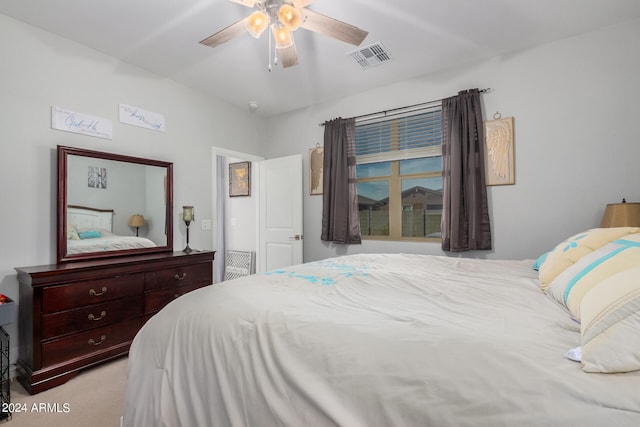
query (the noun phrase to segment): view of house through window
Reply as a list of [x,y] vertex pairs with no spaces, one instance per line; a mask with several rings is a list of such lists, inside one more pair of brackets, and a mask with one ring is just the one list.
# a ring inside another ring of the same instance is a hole
[[365,239],[420,240],[432,238],[440,238],[440,227],[442,212],[442,202],[441,111],[439,105],[434,108],[415,114],[358,123],[355,130],[356,170],[361,233]]

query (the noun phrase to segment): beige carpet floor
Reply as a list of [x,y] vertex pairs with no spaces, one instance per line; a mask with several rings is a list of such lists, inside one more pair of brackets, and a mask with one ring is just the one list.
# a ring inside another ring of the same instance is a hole
[[123,357],[114,361],[106,363],[82,372],[77,376],[64,384],[32,396],[27,393],[16,379],[11,383],[11,403],[26,408],[26,412],[14,412],[10,421],[0,425],[8,427],[119,427],[124,403],[124,396],[127,379],[126,371],[127,367],[127,358]]

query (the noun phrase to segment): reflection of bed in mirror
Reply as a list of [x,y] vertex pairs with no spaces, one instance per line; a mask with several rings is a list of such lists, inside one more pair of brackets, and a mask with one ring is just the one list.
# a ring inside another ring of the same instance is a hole
[[156,247],[156,244],[152,241],[143,237],[116,235],[113,231],[113,217],[114,211],[110,209],[99,209],[95,208],[69,205],[67,208],[67,252],[70,254],[77,254],[82,253]]

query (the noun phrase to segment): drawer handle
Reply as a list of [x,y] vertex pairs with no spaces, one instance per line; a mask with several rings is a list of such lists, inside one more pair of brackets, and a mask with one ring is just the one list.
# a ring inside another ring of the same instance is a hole
[[93,288],[89,290],[89,294],[92,296],[99,296],[104,295],[107,291],[107,287],[105,286],[106,287],[102,287],[101,292],[96,292]]
[[180,280],[180,281],[185,279],[187,275],[187,273],[185,272],[183,273],[181,274],[183,275],[179,275],[176,273],[174,277],[176,278],[174,279]]
[[106,339],[106,335],[102,335],[100,339],[100,341],[96,341],[93,339],[92,338],[88,340],[88,344],[93,346],[97,346],[102,344]]
[[105,316],[106,318],[106,311],[102,311],[101,310],[100,317],[95,318],[94,314],[89,314],[88,316],[88,320],[97,321],[102,320]]

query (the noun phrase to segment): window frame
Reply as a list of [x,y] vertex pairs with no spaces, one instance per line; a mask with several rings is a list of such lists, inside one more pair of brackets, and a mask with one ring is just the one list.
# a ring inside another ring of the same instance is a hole
[[[391,175],[383,176],[356,178],[356,184],[368,182],[388,182],[389,190],[388,214],[389,235],[376,235],[360,234],[363,240],[428,242],[435,243],[441,243],[441,237],[426,237],[402,236],[402,230],[403,226],[402,219],[404,207],[402,197],[402,179],[442,178],[442,169],[436,171],[415,173],[400,175],[400,161],[412,159],[438,157],[442,157],[442,143],[421,148],[415,148],[400,150],[398,138],[398,121],[410,113],[378,121],[390,122],[391,129],[390,144],[391,151],[356,156],[356,166],[367,164],[387,162],[391,163]],[[433,111],[440,111],[442,106],[438,105]],[[416,114],[413,110],[410,114]]]

